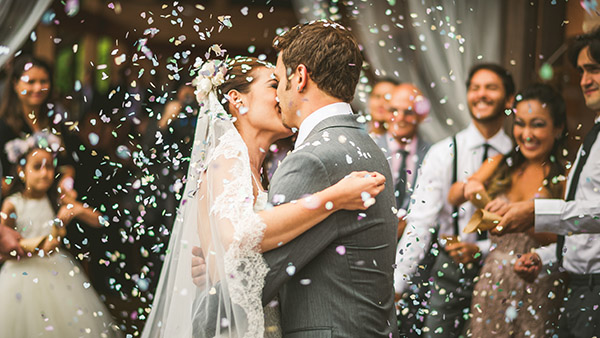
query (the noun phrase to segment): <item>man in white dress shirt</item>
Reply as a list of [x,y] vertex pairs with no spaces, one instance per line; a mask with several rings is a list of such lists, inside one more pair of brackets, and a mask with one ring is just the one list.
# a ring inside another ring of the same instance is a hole
[[[409,208],[406,227],[397,249],[396,268],[394,280],[397,297],[414,302],[429,302],[429,314],[424,314],[424,336],[453,337],[461,333],[469,310],[474,278],[478,273],[481,256],[489,251],[489,239],[479,238],[477,234],[462,234],[463,229],[474,212],[474,207],[467,202],[455,210],[447,201],[448,192],[454,180],[465,180],[477,171],[484,159],[500,153],[507,153],[511,148],[512,142],[502,129],[506,109],[510,109],[515,89],[511,75],[501,66],[494,64],[479,64],[470,69],[467,84],[467,101],[472,120],[469,126],[455,135],[456,144],[451,136],[433,145],[423,161]],[[430,269],[433,282],[423,286],[429,288],[429,300],[416,299],[416,291],[420,286],[412,282]],[[434,266],[424,266],[423,261],[429,254],[430,247],[435,258]],[[460,241],[452,243],[443,240],[443,236],[460,236]],[[400,332],[404,335],[416,335],[412,332]],[[436,244],[435,232],[441,240]],[[455,220],[453,214],[459,217]]]
[[534,280],[542,269],[542,265],[551,265],[558,264],[568,272],[570,281],[564,310],[559,323],[559,337],[585,337],[600,336],[600,142],[597,138],[600,130],[600,29],[578,37],[570,48],[570,58],[581,74],[580,84],[587,106],[596,113],[594,127],[586,136],[568,177],[565,200],[553,199],[539,199],[512,204],[494,232],[498,234],[525,231],[534,226],[536,232],[552,232],[560,235],[557,243],[539,249],[534,253],[523,255],[515,264],[515,271],[527,280]]

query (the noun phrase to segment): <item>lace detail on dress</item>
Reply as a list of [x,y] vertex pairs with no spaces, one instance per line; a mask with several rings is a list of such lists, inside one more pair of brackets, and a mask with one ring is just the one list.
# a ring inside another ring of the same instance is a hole
[[230,220],[234,230],[231,242],[224,256],[224,266],[232,302],[242,307],[247,316],[248,329],[244,336],[262,338],[264,333],[264,318],[262,304],[262,291],[268,267],[259,250],[266,226],[254,211],[254,200],[251,174],[247,149],[240,136],[235,129],[228,131],[219,138],[219,143],[213,154],[209,155],[208,164],[219,158],[232,159],[237,159],[229,170],[232,179],[223,185],[223,192],[215,199],[210,211],[212,216]]

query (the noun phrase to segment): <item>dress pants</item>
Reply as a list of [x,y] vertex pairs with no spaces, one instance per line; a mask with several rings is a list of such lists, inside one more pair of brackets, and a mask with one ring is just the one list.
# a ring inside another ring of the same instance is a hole
[[425,323],[424,327],[428,328],[428,332],[423,333],[425,337],[458,337],[463,333],[469,314],[474,283],[474,278],[478,276],[479,270],[479,265],[477,262],[466,265],[456,264],[443,248],[440,252],[432,269],[432,276],[433,282],[430,288],[429,309],[429,313],[425,319]]
[[564,304],[564,310],[559,321],[559,337],[574,338],[600,337],[600,273],[588,278],[582,278],[582,275],[574,275],[570,274],[570,278],[566,301]]

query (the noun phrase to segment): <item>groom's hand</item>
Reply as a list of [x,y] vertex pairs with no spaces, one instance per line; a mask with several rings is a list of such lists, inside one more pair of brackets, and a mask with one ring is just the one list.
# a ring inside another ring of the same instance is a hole
[[192,267],[191,271],[193,282],[197,287],[204,287],[206,283],[206,264],[201,248],[193,245],[192,252]]

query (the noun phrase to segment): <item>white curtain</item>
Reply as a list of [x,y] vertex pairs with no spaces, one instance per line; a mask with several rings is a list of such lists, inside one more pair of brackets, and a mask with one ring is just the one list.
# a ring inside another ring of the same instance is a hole
[[18,49],[28,37],[39,21],[41,17],[53,0],[0,0],[0,68],[2,68],[8,59],[13,56]]
[[[347,6],[344,15],[364,49],[365,58],[376,75],[394,77],[403,82],[411,82],[421,89],[431,102],[432,107],[429,120],[420,125],[421,134],[430,141],[437,141],[465,127],[470,119],[466,102],[466,89],[465,84],[470,66],[478,62],[500,62],[502,46],[502,2],[485,0],[355,0],[353,6]],[[337,11],[330,11],[329,1],[317,2],[306,0],[296,0],[294,4],[299,16],[304,20],[329,17]]]

